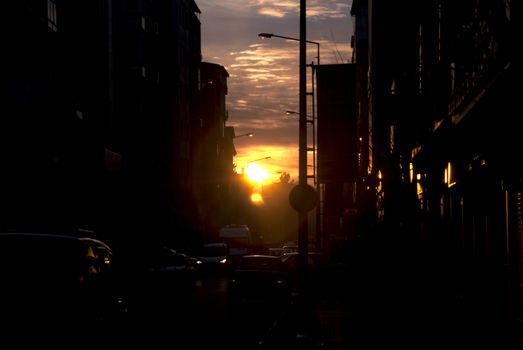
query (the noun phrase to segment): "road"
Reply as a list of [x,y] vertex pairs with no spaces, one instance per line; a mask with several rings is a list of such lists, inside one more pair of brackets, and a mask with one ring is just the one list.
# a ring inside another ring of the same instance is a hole
[[263,337],[274,322],[281,315],[281,310],[278,306],[270,305],[266,303],[245,303],[236,309],[232,307],[228,299],[228,279],[224,276],[211,275],[202,277],[197,280],[196,287],[192,294],[173,294],[153,296],[144,301],[139,311],[134,313],[129,326],[122,330],[120,337],[124,343],[139,344],[147,344],[147,349],[165,349],[182,344],[186,347],[197,348],[211,347],[216,348],[235,347],[245,349],[255,349],[259,340]]

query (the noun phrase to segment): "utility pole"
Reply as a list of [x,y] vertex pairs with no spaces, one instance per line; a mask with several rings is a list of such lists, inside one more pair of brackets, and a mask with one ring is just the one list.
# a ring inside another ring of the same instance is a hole
[[[307,186],[307,108],[306,85],[306,0],[300,0],[300,14],[299,71],[299,187]],[[300,265],[300,287],[303,295],[305,290],[307,275],[308,253],[308,214],[307,210],[300,210],[298,213],[299,222],[298,243],[298,248]]]

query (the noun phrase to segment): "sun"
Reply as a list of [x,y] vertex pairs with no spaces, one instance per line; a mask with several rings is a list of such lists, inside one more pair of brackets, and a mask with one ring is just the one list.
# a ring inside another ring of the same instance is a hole
[[250,163],[245,170],[245,172],[249,180],[255,183],[261,184],[270,177],[270,175],[267,170],[266,170],[261,166],[257,164],[253,163]]

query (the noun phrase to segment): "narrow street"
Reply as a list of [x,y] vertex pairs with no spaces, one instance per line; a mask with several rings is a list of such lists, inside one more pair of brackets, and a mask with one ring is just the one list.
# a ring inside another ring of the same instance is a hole
[[148,344],[148,348],[155,349],[177,347],[181,344],[195,348],[202,348],[206,347],[223,348],[232,346],[244,349],[254,349],[273,323],[280,315],[281,310],[271,305],[252,303],[242,304],[240,308],[231,308],[228,298],[228,281],[226,276],[204,276],[197,281],[194,293],[190,295],[173,295],[144,301],[140,311],[135,310],[128,329],[122,332],[122,342],[133,344]]

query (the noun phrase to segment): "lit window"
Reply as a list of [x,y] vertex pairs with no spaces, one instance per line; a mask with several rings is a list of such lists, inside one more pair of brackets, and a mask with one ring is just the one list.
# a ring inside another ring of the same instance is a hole
[[444,182],[449,188],[455,185],[456,183],[456,176],[453,169],[452,165],[449,161],[448,164],[446,168],[444,170]]

